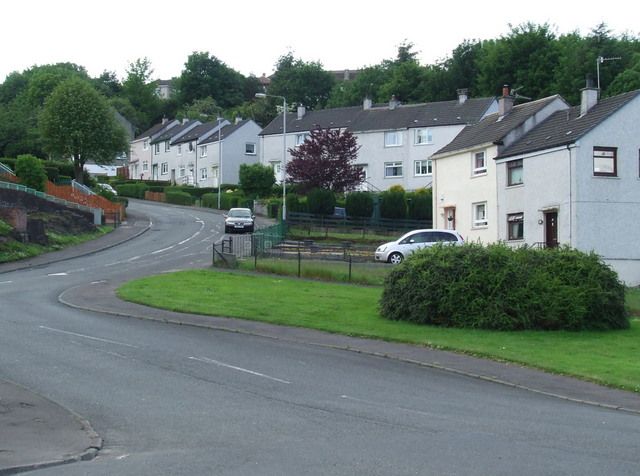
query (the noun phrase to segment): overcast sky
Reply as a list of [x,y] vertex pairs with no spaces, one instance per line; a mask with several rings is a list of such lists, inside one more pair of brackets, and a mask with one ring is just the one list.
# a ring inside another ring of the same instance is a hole
[[445,57],[463,40],[496,38],[509,32],[509,24],[516,25],[526,22],[549,23],[558,34],[578,31],[585,36],[597,24],[605,22],[615,34],[628,33],[638,35],[637,11],[630,11],[633,2],[617,0],[603,2],[544,0],[529,2],[484,0],[480,1],[378,0],[359,1],[339,0],[303,1],[287,0],[183,1],[111,0],[107,2],[68,0],[20,0],[3,2],[0,30],[0,83],[10,72],[23,70],[32,66],[60,62],[71,62],[84,66],[93,77],[105,70],[114,71],[122,79],[129,63],[138,58],[148,57],[154,70],[153,79],[167,79],[179,75],[189,54],[195,51],[207,51],[244,75],[270,75],[278,58],[290,50],[305,61],[320,61],[327,70],[355,69],[395,57],[398,46],[405,40],[414,44],[421,64],[428,64]]

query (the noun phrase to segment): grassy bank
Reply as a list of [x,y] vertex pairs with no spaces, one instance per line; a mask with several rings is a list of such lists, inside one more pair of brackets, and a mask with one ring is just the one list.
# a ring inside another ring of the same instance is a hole
[[[497,332],[478,330],[439,328],[385,320],[380,317],[377,308],[382,288],[299,280],[281,277],[249,275],[203,270],[197,270],[145,278],[127,283],[118,290],[118,295],[126,300],[172,310],[208,315],[234,317],[285,325],[311,328],[331,332],[435,347],[520,363],[554,372],[575,376],[603,384],[640,392],[640,361],[636,358],[640,351],[640,322],[634,319],[629,330],[602,332]],[[636,311],[640,306],[640,291],[634,289],[629,295],[630,302]]]

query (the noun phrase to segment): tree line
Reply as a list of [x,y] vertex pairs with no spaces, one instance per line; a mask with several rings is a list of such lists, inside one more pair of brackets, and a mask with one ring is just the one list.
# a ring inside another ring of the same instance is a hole
[[[269,94],[285,96],[290,105],[301,104],[310,109],[361,105],[365,96],[379,103],[388,101],[392,95],[404,103],[415,103],[455,99],[458,88],[467,88],[473,97],[498,96],[503,84],[511,85],[520,97],[534,99],[558,93],[572,103],[577,103],[587,75],[595,77],[598,68],[603,97],[640,88],[640,42],[638,37],[627,33],[616,35],[603,24],[597,25],[585,37],[576,32],[558,35],[551,26],[528,23],[511,27],[508,33],[492,40],[465,40],[446,57],[432,64],[420,65],[413,43],[406,42],[398,46],[397,56],[359,70],[352,81],[340,81],[319,62],[302,60],[289,51],[277,60],[268,90]],[[255,100],[255,93],[263,90],[260,81],[254,76],[246,77],[208,52],[194,52],[187,58],[180,76],[172,80],[174,95],[166,101],[157,97],[151,62],[144,57],[130,64],[123,79],[119,80],[115,73],[106,70],[97,77],[90,77],[84,67],[70,63],[35,66],[24,71],[11,73],[0,86],[0,157],[29,153],[43,158],[50,155],[39,126],[45,103],[56,87],[66,80],[76,79],[91,85],[110,106],[130,121],[138,134],[165,117],[213,120],[219,115],[232,119],[237,116],[253,119],[265,127],[278,113],[279,100]]]

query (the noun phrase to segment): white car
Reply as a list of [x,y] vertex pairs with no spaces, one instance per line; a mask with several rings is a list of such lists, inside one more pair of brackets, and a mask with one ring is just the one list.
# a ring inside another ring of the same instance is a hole
[[116,190],[109,184],[105,183],[97,183],[97,187],[102,190],[109,192],[116,196],[118,195]]
[[249,208],[231,208],[227,214],[224,214],[225,222],[225,233],[231,233],[236,231],[243,232],[254,232],[254,221],[255,217]]
[[376,249],[375,256],[376,261],[386,262],[394,264],[399,264],[408,256],[419,249],[432,246],[438,243],[448,243],[460,245],[464,243],[463,237],[457,232],[453,230],[437,229],[422,229],[411,231],[402,236],[397,240],[383,244]]

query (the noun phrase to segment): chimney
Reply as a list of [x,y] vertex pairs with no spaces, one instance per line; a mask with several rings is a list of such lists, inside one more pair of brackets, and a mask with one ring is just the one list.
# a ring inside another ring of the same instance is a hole
[[372,108],[372,99],[368,97],[364,97],[366,98],[363,101],[363,110],[368,110]]
[[594,106],[598,103],[599,94],[599,90],[594,84],[592,76],[587,76],[586,81],[586,87],[581,90],[580,116],[584,115]]
[[392,110],[393,110],[401,104],[399,100],[397,100],[395,95],[392,95],[392,96],[389,102],[389,109]]
[[168,122],[168,118],[165,116],[163,116],[162,120],[162,124],[164,125]]
[[241,121],[242,123],[243,118],[239,116],[238,115],[235,119],[235,123],[236,125],[240,123]]
[[499,116],[501,117],[509,113],[513,107],[514,103],[514,98],[510,94],[510,89],[508,85],[504,85],[503,88],[502,97],[500,97],[498,102],[499,110]]
[[182,119],[182,123],[183,125],[187,123],[188,121],[189,123],[189,119],[185,117],[185,118]]
[[299,105],[297,108],[297,119],[300,120],[304,117],[306,113],[306,109],[304,105]]
[[467,101],[468,97],[468,89],[464,88],[462,89],[457,89],[458,98],[458,102],[459,104],[463,104]]

